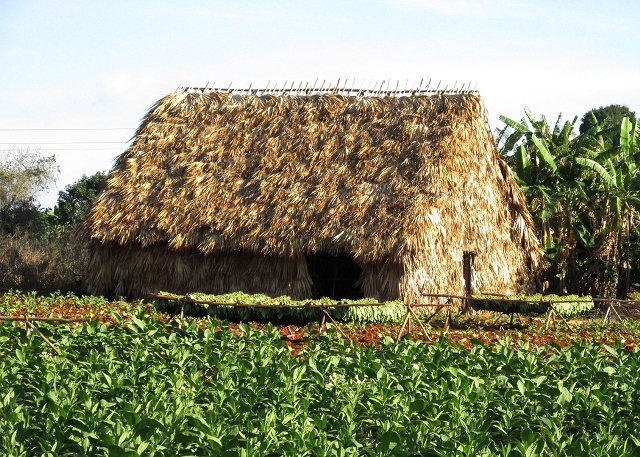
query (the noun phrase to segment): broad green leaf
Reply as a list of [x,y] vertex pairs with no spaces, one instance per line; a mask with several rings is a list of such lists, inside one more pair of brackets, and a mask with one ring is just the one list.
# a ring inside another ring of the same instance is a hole
[[609,172],[600,164],[594,160],[588,158],[578,157],[574,160],[580,165],[590,169],[596,172],[599,177],[611,188],[616,188],[617,186],[615,178],[609,174]]
[[427,406],[427,404],[425,400],[421,399],[418,399],[410,403],[409,410],[409,412],[420,412],[425,410]]
[[502,116],[499,116],[500,121],[501,121],[513,129],[521,133],[527,133],[531,130],[523,123],[519,123],[513,120],[501,115]]
[[521,144],[518,148],[516,155],[516,170],[518,178],[525,184],[531,184],[531,163],[525,146]]
[[127,451],[121,447],[117,445],[113,444],[108,446],[109,453],[109,457],[139,457],[138,453],[134,451]]
[[628,153],[633,145],[633,125],[629,118],[625,117],[621,120],[620,130],[620,148],[623,152]]
[[531,139],[535,145],[539,156],[541,159],[553,173],[557,173],[557,166],[544,140],[540,139],[536,135],[532,135]]

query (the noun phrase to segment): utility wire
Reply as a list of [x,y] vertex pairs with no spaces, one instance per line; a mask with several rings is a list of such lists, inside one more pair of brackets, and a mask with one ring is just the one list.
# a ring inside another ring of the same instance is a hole
[[46,151],[99,151],[114,150],[118,150],[123,151],[124,147],[120,148],[39,148],[39,150]]
[[134,130],[138,127],[134,127],[132,128],[0,128],[0,131],[100,131],[123,130]]
[[78,142],[71,141],[69,142],[31,142],[27,143],[23,142],[19,143],[4,142],[0,143],[0,145],[57,145],[78,144],[124,144],[128,142],[116,141],[108,141],[84,142],[80,141]]

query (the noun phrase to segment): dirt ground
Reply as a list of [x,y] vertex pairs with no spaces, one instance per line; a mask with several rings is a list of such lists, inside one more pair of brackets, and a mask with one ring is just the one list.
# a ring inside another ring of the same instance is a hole
[[[526,343],[537,347],[553,343],[562,346],[581,340],[585,340],[613,346],[619,343],[630,350],[640,347],[640,304],[620,309],[620,315],[625,319],[620,323],[615,313],[609,313],[614,317],[603,324],[605,310],[594,310],[583,319],[572,319],[568,321],[569,327],[558,317],[546,327],[546,316],[529,317],[507,316],[483,311],[470,315],[453,315],[448,326],[444,314],[421,326],[413,319],[410,326],[406,326],[402,337],[431,342],[437,341],[444,334],[449,341],[469,347],[477,341],[488,345],[504,342],[507,337],[513,344]],[[112,325],[125,325],[129,317],[136,313],[124,302],[113,302],[103,308],[79,307],[72,301],[61,301],[54,305],[50,305],[42,315],[52,316],[97,318],[102,322]],[[397,339],[401,328],[401,323],[377,324],[338,323],[338,328],[329,324],[330,331],[337,338],[347,338],[359,345],[376,345],[386,337]],[[316,337],[322,330],[318,322],[306,326],[278,325],[281,338],[295,356],[309,340]],[[146,304],[146,313],[164,321],[171,320],[172,316],[156,312],[151,304]],[[229,323],[232,331],[242,333],[238,323]],[[249,324],[252,328],[261,329],[266,324],[253,322]],[[12,314],[18,316],[25,315],[26,310],[16,309]],[[113,316],[114,309],[121,316],[120,321]],[[203,327],[209,321],[196,318]]]

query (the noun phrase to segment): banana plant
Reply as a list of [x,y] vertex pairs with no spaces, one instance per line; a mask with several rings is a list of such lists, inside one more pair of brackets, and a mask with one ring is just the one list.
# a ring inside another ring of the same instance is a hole
[[584,156],[576,158],[576,163],[586,171],[585,181],[590,182],[590,208],[592,220],[598,221],[594,229],[598,236],[598,248],[593,252],[602,259],[606,259],[617,280],[617,295],[621,298],[625,298],[629,288],[631,267],[630,263],[631,251],[629,240],[629,233],[635,217],[640,211],[640,153],[639,146],[640,128],[624,117],[619,127],[619,140],[607,149],[598,123],[586,133],[591,139],[590,143],[582,148]]
[[520,122],[501,116],[501,120],[506,126],[498,132],[497,140],[502,156],[511,166],[515,177],[527,199],[530,210],[534,218],[542,244],[551,263],[546,280],[551,288],[565,293],[567,288],[576,290],[573,286],[567,285],[568,278],[576,276],[571,273],[577,269],[577,249],[586,232],[581,211],[586,200],[584,186],[579,177],[580,172],[575,165],[576,137],[574,130],[577,117],[570,121],[564,121],[560,114],[552,129],[544,115],[537,120],[532,112],[525,106],[525,116]]

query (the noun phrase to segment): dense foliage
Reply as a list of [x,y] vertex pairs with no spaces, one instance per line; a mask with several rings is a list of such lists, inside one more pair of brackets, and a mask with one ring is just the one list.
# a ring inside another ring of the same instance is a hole
[[53,211],[55,218],[55,223],[64,227],[72,227],[81,223],[89,211],[93,202],[98,195],[105,187],[107,175],[103,172],[98,172],[90,176],[83,175],[79,180],[72,184],[65,187],[64,191],[59,192],[57,204]]
[[42,190],[52,183],[57,172],[54,157],[43,157],[28,151],[23,151],[18,155],[9,155],[8,159],[0,160],[0,290],[13,288],[51,292],[57,290],[82,292],[84,271],[87,263],[86,244],[78,230],[86,213],[105,182],[106,174],[99,172],[89,177],[85,176],[59,193],[58,204],[52,209],[42,209],[35,200],[37,191]]
[[550,265],[542,278],[539,289],[545,292],[582,294],[587,293],[596,296],[626,298],[631,284],[633,260],[639,257],[638,240],[633,239],[640,209],[640,129],[630,118],[624,117],[612,126],[609,118],[598,119],[594,114],[589,128],[578,135],[575,131],[576,119],[564,123],[560,115],[554,126],[550,126],[543,115],[538,119],[526,108],[526,116],[519,122],[501,116],[506,125],[499,133],[498,142],[503,156],[512,167],[514,174],[526,197]]
[[11,148],[7,150],[2,150],[0,156],[0,210],[7,210],[17,204],[32,202],[38,193],[46,189],[55,182],[60,169],[55,165],[55,156],[43,156],[36,150],[16,148]]
[[516,348],[507,341],[493,348],[477,344],[468,349],[447,343],[443,337],[437,344],[386,339],[379,348],[348,345],[341,339],[322,336],[310,341],[299,357],[292,357],[275,330],[256,331],[242,324],[242,335],[233,334],[226,325],[209,320],[204,329],[178,320],[167,324],[140,315],[127,325],[105,326],[96,321],[79,327],[39,325],[62,353],[58,356],[40,339],[17,324],[0,324],[0,452],[4,455],[102,455],[125,456],[148,455],[472,455],[636,455],[640,448],[637,432],[640,410],[637,386],[640,382],[640,352],[582,342],[565,348]]
[[[313,300],[292,300],[289,296],[270,297],[264,294],[249,294],[240,292],[217,295],[194,293],[183,296],[197,301],[220,303],[247,304],[259,304],[265,306],[257,307],[242,307],[209,305],[205,303],[186,303],[184,310],[189,314],[206,314],[213,317],[238,321],[278,322],[282,321],[304,323],[321,320],[322,310],[308,305],[334,305],[339,303],[348,304],[373,304],[379,302],[373,298],[333,300],[327,297]],[[387,302],[380,306],[357,306],[341,308],[331,307],[327,308],[327,312],[335,319],[346,322],[374,323],[379,322],[400,322],[406,313],[406,306],[401,300]],[[177,312],[178,304],[176,300],[156,300],[157,308],[171,312]],[[161,295],[180,297],[164,291]]]
[[614,104],[590,110],[582,116],[579,128],[579,133],[585,133],[599,123],[604,123],[605,127],[614,129],[617,128],[625,117],[634,122],[636,121],[635,113],[626,106]]

